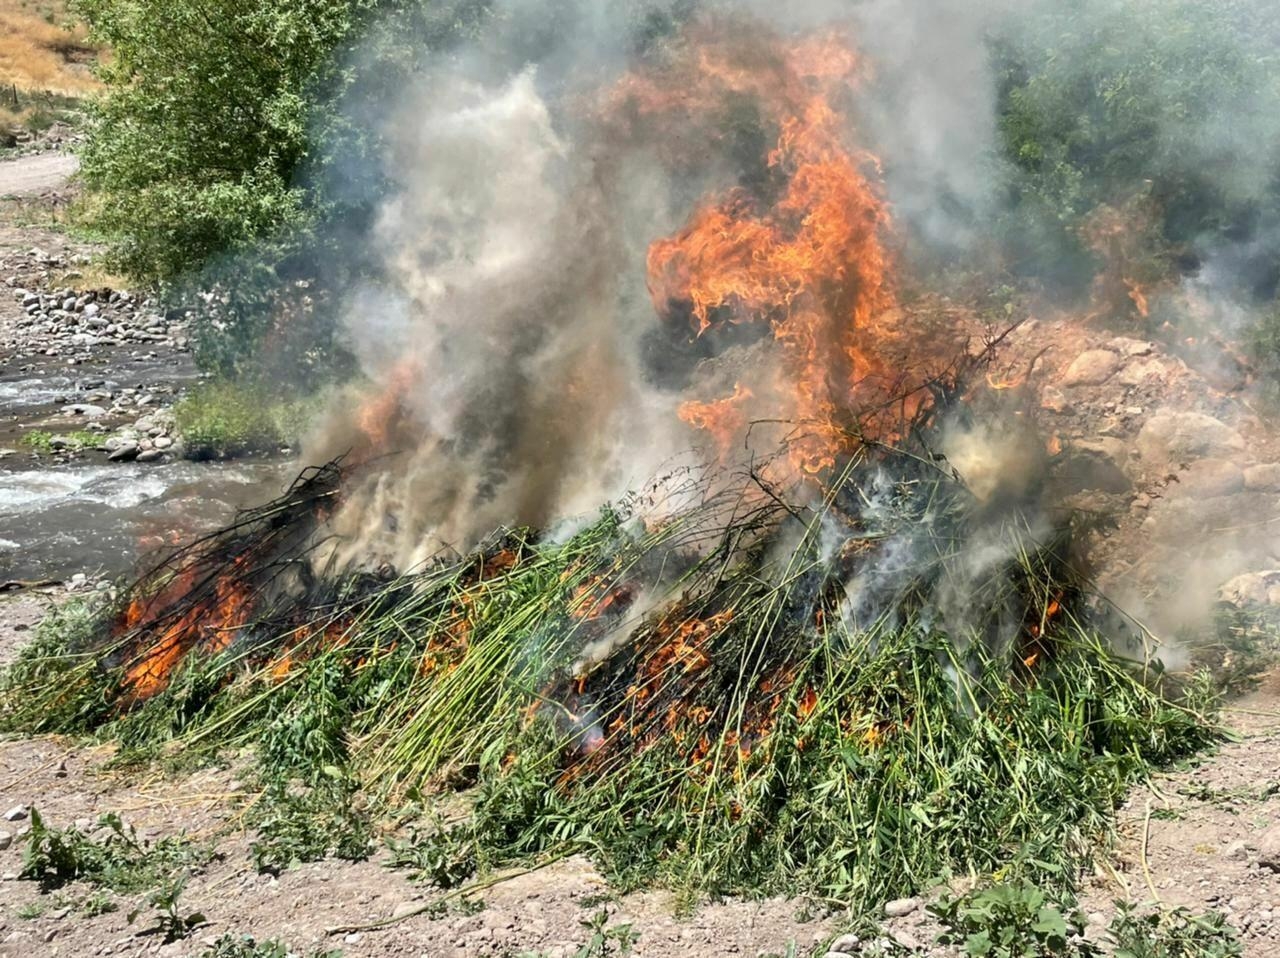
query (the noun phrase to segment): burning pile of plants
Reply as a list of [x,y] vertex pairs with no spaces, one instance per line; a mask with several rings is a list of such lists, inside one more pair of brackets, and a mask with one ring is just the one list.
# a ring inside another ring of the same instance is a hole
[[[476,865],[585,850],[622,884],[656,880],[694,891],[792,891],[859,906],[905,893],[940,875],[1024,866],[1067,882],[1128,785],[1149,767],[1202,747],[1213,735],[1192,703],[1176,704],[1147,665],[1110,652],[1116,614],[1091,590],[1076,517],[1057,509],[1050,459],[1029,415],[988,371],[999,337],[975,352],[895,307],[874,159],[848,146],[847,101],[861,66],[838,35],[783,42],[756,30],[693,31],[660,62],[627,76],[604,96],[609,142],[648,138],[664,165],[694,167],[711,131],[751,120],[733,152],[752,152],[754,174],[702,201],[675,234],[648,245],[645,282],[658,325],[645,346],[679,354],[661,370],[684,441],[708,440],[706,456],[673,462],[646,486],[572,526],[549,489],[583,466],[610,420],[595,415],[599,343],[572,345],[572,324],[532,336],[496,423],[481,402],[458,397],[471,441],[447,433],[441,411],[422,408],[417,392],[451,360],[397,356],[377,388],[340,412],[346,457],[304,474],[282,499],[167,557],[108,609],[33,646],[3,680],[3,717],[7,728],[108,735],[144,752],[178,745],[195,756],[253,744],[281,803],[297,789],[390,812],[433,791],[467,790],[473,812],[435,836],[450,851],[438,877],[452,882]],[[526,366],[564,351],[574,368],[550,413]],[[447,283],[421,283],[423,310],[477,305],[456,268]],[[581,271],[549,291],[579,306]],[[486,524],[501,529],[457,550],[446,547]],[[651,139],[655,127],[688,135]]]
[[561,542],[510,529],[464,557],[441,558],[412,574],[316,576],[308,560],[343,482],[339,463],[304,477],[284,498],[216,536],[181,550],[127,593],[123,608],[88,624],[65,645],[35,645],[9,673],[3,694],[8,728],[103,734],[145,751],[179,744],[196,755],[247,744],[302,779],[323,767],[388,811],[427,791],[474,788],[474,819],[447,834],[481,862],[588,850],[622,883],[663,880],[688,889],[805,891],[833,901],[867,905],[951,872],[990,872],[1020,861],[1069,869],[1106,830],[1109,810],[1144,769],[1203,747],[1212,735],[1194,709],[1168,701],[1142,663],[1121,660],[1089,624],[1096,600],[1074,563],[1070,516],[1049,527],[1039,512],[984,506],[931,446],[941,406],[932,404],[896,447],[865,446],[836,466],[816,503],[791,502],[760,475],[676,472]]

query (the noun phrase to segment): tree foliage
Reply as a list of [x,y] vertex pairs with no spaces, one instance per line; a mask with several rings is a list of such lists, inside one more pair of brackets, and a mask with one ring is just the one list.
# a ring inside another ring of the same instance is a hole
[[1041,15],[1012,19],[994,45],[999,81],[998,119],[1008,178],[1010,248],[1018,251],[1021,267],[1072,283],[1090,275],[1092,264],[1078,233],[1085,216],[1102,205],[1121,206],[1142,195],[1161,211],[1163,236],[1172,246],[1191,253],[1190,246],[1262,232],[1277,213],[1277,177],[1280,173],[1280,76],[1275,53],[1280,36],[1268,6],[1255,0],[1075,0],[1045,6]]
[[333,51],[352,35],[375,0],[273,0],[268,4],[233,0],[76,0],[76,9],[89,22],[94,37],[110,46],[114,54],[101,72],[110,92],[96,107],[94,133],[82,156],[84,179],[96,193],[91,222],[114,237],[116,263],[142,279],[168,279],[264,235],[305,226],[311,215],[305,192],[294,176],[308,153],[312,103],[320,90],[334,81]]

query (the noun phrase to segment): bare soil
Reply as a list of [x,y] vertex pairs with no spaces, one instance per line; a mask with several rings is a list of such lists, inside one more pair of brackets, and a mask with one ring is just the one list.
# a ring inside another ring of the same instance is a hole
[[70,176],[76,172],[79,167],[78,159],[73,155],[60,152],[48,152],[0,162],[0,196],[30,196],[48,192],[62,187]]

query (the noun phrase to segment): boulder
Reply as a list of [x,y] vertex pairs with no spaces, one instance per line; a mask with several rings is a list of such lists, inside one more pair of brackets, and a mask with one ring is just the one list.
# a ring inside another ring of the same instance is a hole
[[1245,489],[1250,491],[1265,492],[1271,492],[1280,491],[1280,462],[1250,466],[1243,471]]
[[1149,382],[1161,382],[1170,374],[1171,367],[1159,358],[1153,357],[1136,358],[1122,369],[1116,379],[1121,385],[1134,386]]
[[1063,386],[1100,385],[1112,377],[1120,367],[1120,356],[1109,350],[1089,350],[1080,354],[1067,369],[1062,379]]
[[1206,458],[1226,458],[1245,451],[1245,441],[1237,431],[1213,417],[1196,412],[1160,411],[1149,418],[1137,436],[1136,448],[1149,468],[1164,468],[1171,464]]
[[1244,472],[1235,463],[1220,459],[1202,459],[1191,463],[1186,470],[1178,476],[1181,494],[1200,499],[1234,495],[1244,490],[1245,486]]
[[1222,585],[1217,592],[1220,600],[1239,607],[1280,605],[1280,570],[1266,570],[1239,575]]

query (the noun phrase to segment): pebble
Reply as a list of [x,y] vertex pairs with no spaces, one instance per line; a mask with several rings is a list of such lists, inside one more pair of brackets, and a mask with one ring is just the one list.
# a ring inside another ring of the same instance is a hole
[[13,822],[25,820],[28,816],[28,810],[26,806],[21,805],[17,805],[5,812],[3,817],[6,822]]
[[396,921],[406,918],[420,911],[423,907],[421,902],[411,901],[406,901],[396,905],[392,912],[391,920]]
[[1275,825],[1265,831],[1255,839],[1254,843],[1258,852],[1258,863],[1261,867],[1274,872],[1280,872],[1280,825]]
[[0,851],[7,850],[12,845],[13,837],[11,833],[7,831],[0,831]]
[[913,913],[920,907],[921,901],[917,898],[904,898],[891,901],[885,904],[884,909],[885,915],[890,918],[897,918],[904,917]]

